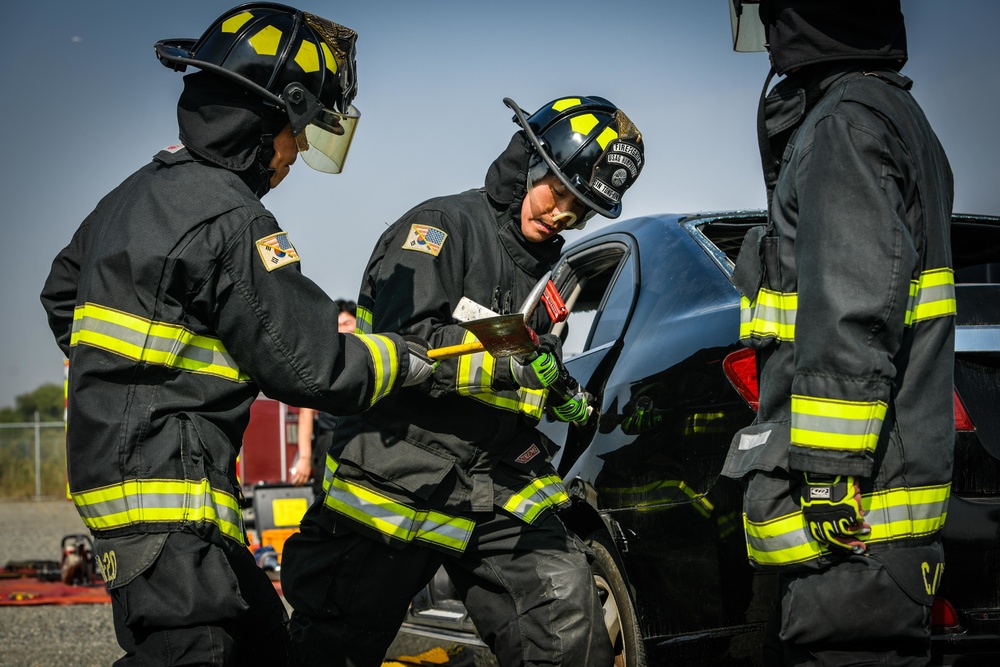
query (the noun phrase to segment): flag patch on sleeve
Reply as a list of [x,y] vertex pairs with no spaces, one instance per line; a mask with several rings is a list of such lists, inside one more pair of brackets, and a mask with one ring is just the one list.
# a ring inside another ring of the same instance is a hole
[[298,254],[288,239],[286,231],[262,238],[256,241],[256,246],[265,267],[269,272],[286,265],[300,261]]
[[436,256],[440,253],[448,234],[439,229],[431,226],[412,224],[411,229],[402,247],[403,249],[426,253]]

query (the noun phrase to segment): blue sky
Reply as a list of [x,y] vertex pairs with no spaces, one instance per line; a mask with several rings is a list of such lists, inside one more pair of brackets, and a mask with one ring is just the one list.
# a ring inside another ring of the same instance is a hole
[[[561,95],[597,94],[623,107],[645,136],[648,166],[625,200],[624,216],[763,207],[764,197],[755,137],[755,104],[768,68],[766,54],[733,54],[725,0],[566,1],[370,0],[347,2],[304,0],[297,6],[357,30],[361,122],[343,175],[321,175],[299,161],[286,181],[264,199],[299,251],[303,270],[332,296],[355,297],[369,252],[384,226],[424,199],[480,186],[488,166],[516,129],[501,98],[511,97],[529,111]],[[196,37],[234,2],[211,0],[33,0],[8,4],[0,44],[0,126],[4,131],[4,174],[0,184],[6,250],[0,265],[0,406],[45,382],[62,382],[62,357],[48,330],[38,295],[52,260],[100,198],[163,147],[177,141],[175,106],[183,77],[158,64],[151,46],[161,38]],[[1000,135],[996,121],[1000,90],[1000,3],[977,0],[903,0],[911,58],[904,72],[915,80],[914,92],[942,140],[956,176],[956,211],[1000,215]]]

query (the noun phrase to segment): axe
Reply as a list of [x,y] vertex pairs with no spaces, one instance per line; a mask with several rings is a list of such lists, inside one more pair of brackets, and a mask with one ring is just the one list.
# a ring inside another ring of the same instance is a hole
[[461,326],[475,335],[478,341],[428,350],[427,355],[434,361],[483,351],[487,351],[494,356],[503,356],[528,355],[537,350],[538,338],[526,324],[546,289],[551,273],[549,271],[538,281],[522,304],[518,312],[507,315],[499,315],[493,311],[463,296],[452,314]]
[[[461,299],[452,314],[461,326],[475,335],[478,340],[474,342],[428,350],[428,357],[435,360],[445,359],[487,350],[493,356],[520,356],[530,362],[537,355],[538,337],[527,325],[527,321],[545,292],[552,272],[548,272],[538,281],[522,304],[518,312],[508,315],[498,315],[491,310],[465,297]],[[574,398],[574,393],[568,389],[560,379],[548,387],[550,395],[564,402]],[[588,405],[587,412],[588,422],[594,408]]]

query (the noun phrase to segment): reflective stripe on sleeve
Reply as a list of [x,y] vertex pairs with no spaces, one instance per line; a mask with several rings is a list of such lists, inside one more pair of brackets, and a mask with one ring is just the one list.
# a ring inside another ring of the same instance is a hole
[[371,398],[370,407],[390,393],[396,381],[398,373],[398,362],[395,343],[389,337],[377,334],[366,334],[355,332],[353,334],[366,345],[372,358],[375,381],[375,389]]
[[741,309],[740,340],[752,337],[772,337],[784,341],[793,341],[795,336],[795,326],[798,297],[796,293],[783,293],[761,288],[752,303],[746,296],[741,296]]
[[856,452],[874,452],[886,413],[887,405],[883,401],[867,402],[856,402],[804,396],[792,394],[791,441],[798,446]]
[[373,333],[373,319],[372,312],[362,307],[358,306],[356,309],[356,330],[361,333]]
[[558,475],[551,475],[546,477],[534,479],[530,484],[513,496],[504,504],[502,508],[529,524],[533,523],[543,511],[569,502],[569,498],[562,480]]
[[475,521],[430,510],[418,510],[383,495],[373,490],[340,478],[335,475],[338,463],[329,455],[324,476],[325,507],[387,536],[404,542],[421,541],[461,553],[466,549],[475,525]]
[[906,326],[911,326],[917,322],[925,320],[956,315],[957,310],[954,281],[954,274],[952,268],[941,268],[926,271],[921,273],[918,280],[911,281],[909,300],[905,320]]
[[244,541],[245,535],[239,503],[233,495],[212,488],[207,478],[199,481],[181,480],[150,479],[146,480],[130,480],[114,485],[71,494],[72,498],[86,526],[92,530],[108,530],[146,523],[207,522],[216,525],[223,535],[240,543]]
[[[871,526],[871,534],[864,539],[869,544],[900,539],[920,537],[933,534],[943,528],[947,515],[947,506],[950,495],[950,483],[911,489],[899,488],[863,495],[862,500],[865,521]],[[780,566],[806,562],[828,553],[828,549],[812,538],[801,510],[764,522],[750,521],[744,513],[744,521],[749,559],[761,565]]]
[[75,309],[70,346],[85,345],[101,349],[135,361],[196,373],[211,375],[238,382],[249,382],[249,376],[241,371],[219,339],[195,334],[180,325],[158,322],[92,303],[87,303]]

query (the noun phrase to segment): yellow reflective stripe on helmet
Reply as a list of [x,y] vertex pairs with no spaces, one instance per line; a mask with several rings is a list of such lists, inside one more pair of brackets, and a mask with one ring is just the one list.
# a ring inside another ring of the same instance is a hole
[[552,105],[553,110],[560,112],[573,107],[581,105],[581,102],[580,98],[565,98],[555,101]]
[[430,510],[418,510],[367,488],[334,476],[338,465],[332,456],[328,456],[324,482],[325,495],[324,506],[357,522],[390,537],[404,542],[421,541],[462,553],[466,548],[475,525],[475,521]]
[[855,452],[874,452],[887,410],[887,404],[881,401],[867,402],[857,402],[805,396],[792,394],[791,439],[792,443],[799,446]]
[[221,31],[224,33],[236,33],[246,22],[250,20],[253,16],[250,12],[244,11],[229,18],[224,21],[221,26]]
[[372,312],[362,307],[358,306],[356,309],[356,331],[363,333],[372,333],[373,329],[373,319]]
[[[497,408],[525,414],[535,419],[541,419],[548,390],[521,389],[506,391],[496,391],[492,387],[496,358],[486,352],[462,355],[458,358],[456,380],[456,390],[460,395],[467,396]],[[462,343],[468,343],[478,340],[471,332],[466,332]]]
[[116,529],[146,523],[208,522],[217,526],[223,535],[240,543],[245,539],[241,511],[237,499],[231,494],[213,489],[206,478],[199,481],[156,479],[143,480],[137,479],[99,488],[70,494],[85,525],[95,531]]
[[[950,482],[946,484],[909,489],[899,488],[863,495],[862,500],[865,522],[871,526],[871,533],[865,539],[866,544],[930,535],[940,530],[946,521],[948,500],[950,496]],[[826,547],[813,539],[800,510],[765,522],[753,522],[744,515],[744,526],[746,531],[748,555],[751,560],[762,565],[789,565],[814,559],[828,552]]]
[[249,382],[249,376],[241,371],[219,339],[195,334],[179,325],[157,322],[92,303],[87,303],[75,309],[70,345],[89,345],[137,361],[197,373],[212,375],[239,382]]
[[309,73],[318,71],[320,69],[319,56],[319,52],[315,44],[307,40],[302,40],[298,51],[293,59],[303,71]]
[[543,511],[569,502],[569,498],[562,480],[558,475],[552,475],[532,480],[530,484],[513,496],[504,504],[502,508],[531,525]]
[[919,321],[936,318],[956,315],[957,309],[954,281],[954,274],[952,268],[941,268],[926,271],[920,274],[918,280],[911,281],[908,307],[905,317],[905,325],[910,326]]
[[752,336],[763,337],[772,337],[784,341],[794,341],[798,293],[783,293],[761,288],[753,302],[743,296],[741,301],[740,339],[746,339]]
[[356,331],[352,333],[367,346],[372,359],[375,378],[375,389],[372,396],[370,405],[374,405],[379,400],[389,394],[395,383],[398,373],[398,362],[395,343],[389,337],[377,334],[365,334]]
[[269,24],[247,40],[249,43],[259,55],[276,56],[282,35],[281,30]]

